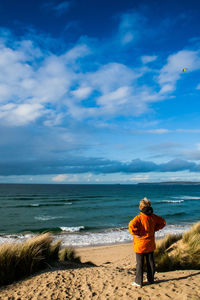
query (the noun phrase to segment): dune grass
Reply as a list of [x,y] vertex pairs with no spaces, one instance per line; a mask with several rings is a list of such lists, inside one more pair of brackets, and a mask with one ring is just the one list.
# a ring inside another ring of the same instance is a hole
[[68,247],[70,248],[64,248],[60,250],[59,255],[59,261],[67,261],[80,262],[80,257],[76,255],[76,254],[73,247]]
[[161,254],[165,252],[167,248],[168,249],[170,249],[168,248],[182,238],[182,235],[168,234],[165,238],[160,241],[157,242],[157,247],[155,252],[157,252],[154,254]]
[[182,269],[200,269],[200,221],[191,227],[191,229],[186,232],[182,235],[177,236],[171,234],[167,236],[162,240],[157,242],[157,247],[154,253],[156,266],[157,271],[168,271]]
[[61,241],[53,242],[53,237],[49,233],[45,233],[32,238],[22,243],[12,243],[4,244],[0,246],[0,285],[9,284],[24,277],[51,266],[56,262],[67,261],[71,261],[80,262],[80,259],[77,257],[73,248],[67,248],[61,249]]

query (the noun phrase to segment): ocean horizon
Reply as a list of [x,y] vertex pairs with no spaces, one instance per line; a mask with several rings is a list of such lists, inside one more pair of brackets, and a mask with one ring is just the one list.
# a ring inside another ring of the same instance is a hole
[[200,220],[200,209],[199,205],[200,197],[200,186],[193,184],[173,184],[147,183],[145,184],[46,184],[0,184],[0,209],[1,213],[0,228],[0,243],[16,241],[22,241],[36,234],[44,232],[51,232],[56,239],[62,239],[64,246],[73,246],[77,247],[123,243],[132,241],[132,237],[129,233],[127,228],[130,220],[139,213],[138,203],[144,196],[151,200],[154,213],[159,215],[166,219],[167,225],[164,229],[155,234],[158,239],[169,233],[179,234],[190,228],[191,225]]

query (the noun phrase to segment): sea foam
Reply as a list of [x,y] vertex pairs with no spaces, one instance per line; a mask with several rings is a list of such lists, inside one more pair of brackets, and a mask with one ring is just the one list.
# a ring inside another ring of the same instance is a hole
[[75,227],[60,227],[61,230],[67,232],[78,232],[84,229],[86,227],[82,226],[79,226]]
[[[90,246],[107,245],[123,243],[127,243],[132,241],[132,236],[127,229],[123,228],[115,228],[108,230],[100,232],[80,232],[85,226],[77,226],[75,227],[60,227],[64,231],[58,234],[53,234],[54,239],[57,240],[62,239],[62,245],[65,246],[81,247]],[[184,224],[182,225],[168,225],[161,230],[155,233],[156,239],[162,238],[170,233],[175,235],[180,234],[189,229],[192,224]],[[0,235],[0,244],[8,242],[21,242],[26,240],[29,238],[34,236],[34,234],[21,234],[17,235]]]
[[183,200],[164,200],[161,202],[170,203],[181,203],[185,201]]
[[200,197],[198,196],[180,196],[176,197],[171,197],[175,199],[190,200],[200,200]]
[[36,216],[35,219],[41,221],[45,221],[57,219],[63,218],[63,216],[48,216],[42,215],[40,216]]
[[[68,234],[63,232],[61,235],[62,237],[63,245],[66,246],[83,247],[88,246],[107,245],[112,244],[127,243],[132,241],[132,236],[129,232],[128,229],[120,228],[115,228],[113,229],[112,229],[100,232],[91,232],[75,233]],[[156,240],[162,238],[168,234],[170,233],[175,235],[180,234],[189,229],[191,225],[187,224],[188,225],[168,225],[163,229],[155,233]],[[55,239],[59,239],[57,235]]]

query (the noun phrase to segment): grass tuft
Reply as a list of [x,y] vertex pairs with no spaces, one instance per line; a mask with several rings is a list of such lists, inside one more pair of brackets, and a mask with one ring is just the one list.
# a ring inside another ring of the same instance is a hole
[[67,261],[72,262],[70,261],[76,262],[80,262],[80,257],[77,257],[75,253],[75,251],[73,247],[68,247],[70,248],[63,248],[59,253],[59,260],[62,261]]
[[183,234],[183,242],[186,243],[190,243],[190,240],[195,236],[196,236],[200,235],[200,222],[196,223],[192,226],[190,230],[189,230]]
[[46,233],[32,238],[22,243],[12,243],[4,244],[0,246],[0,285],[9,284],[24,277],[32,274],[38,271],[46,268],[57,262],[64,261],[71,261],[80,262],[80,258],[76,257],[75,250],[71,248],[67,248],[61,249],[61,240],[53,243],[53,237],[48,233]]
[[200,269],[200,221],[199,223],[194,224],[190,230],[186,232],[181,236],[171,235],[166,236],[163,240],[157,242],[157,247],[154,253],[155,257],[156,269],[159,271],[169,271],[181,269]]
[[163,240],[157,242],[157,247],[155,251],[157,255],[158,253],[161,254],[163,253],[167,250],[165,249],[170,249],[168,248],[182,238],[182,235],[168,234],[168,235],[163,238],[165,239],[161,239]]
[[58,260],[59,256],[59,251],[62,251],[60,250],[61,246],[62,240],[58,240],[57,242],[53,243],[50,247],[50,259],[51,261],[55,261]]

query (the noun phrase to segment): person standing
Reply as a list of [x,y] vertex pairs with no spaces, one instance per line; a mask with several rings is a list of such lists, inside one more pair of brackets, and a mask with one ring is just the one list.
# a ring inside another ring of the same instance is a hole
[[143,276],[144,258],[146,258],[147,272],[147,279],[150,284],[154,283],[155,264],[154,261],[154,251],[156,247],[155,240],[155,232],[163,228],[166,224],[165,220],[159,216],[153,214],[153,209],[151,206],[151,202],[145,196],[139,203],[140,214],[135,217],[129,223],[129,231],[133,236],[133,248],[136,254],[136,274],[135,281],[131,284],[134,286],[138,286],[143,287]]

